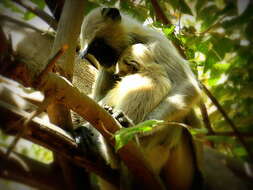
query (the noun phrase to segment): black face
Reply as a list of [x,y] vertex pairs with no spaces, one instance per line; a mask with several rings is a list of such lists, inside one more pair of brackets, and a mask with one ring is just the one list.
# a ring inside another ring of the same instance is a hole
[[98,60],[101,65],[108,68],[109,67],[116,64],[117,61],[119,57],[119,53],[113,48],[106,43],[104,39],[100,38],[96,38],[91,42],[93,43],[89,44],[87,52],[88,53],[92,54]]

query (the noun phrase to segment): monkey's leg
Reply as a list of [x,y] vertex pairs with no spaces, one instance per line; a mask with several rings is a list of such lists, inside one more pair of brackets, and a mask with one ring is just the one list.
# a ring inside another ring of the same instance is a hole
[[165,181],[169,189],[186,190],[192,189],[197,190],[202,189],[202,183],[203,185],[202,176],[198,167],[198,161],[196,157],[196,151],[193,144],[192,140],[191,135],[187,130],[183,130],[181,138],[178,144],[170,151],[170,155],[168,160],[163,169],[162,174]]

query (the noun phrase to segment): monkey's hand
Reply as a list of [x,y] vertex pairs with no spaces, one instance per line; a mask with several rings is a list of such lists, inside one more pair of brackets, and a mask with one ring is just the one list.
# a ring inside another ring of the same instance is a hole
[[110,114],[120,123],[122,127],[128,128],[129,127],[134,126],[134,124],[130,118],[128,118],[126,114],[125,114],[120,110],[113,109],[113,108],[107,105],[104,105],[103,108]]

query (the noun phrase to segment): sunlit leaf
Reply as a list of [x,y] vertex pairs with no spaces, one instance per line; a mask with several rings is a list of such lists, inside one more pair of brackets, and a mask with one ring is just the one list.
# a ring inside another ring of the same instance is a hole
[[29,20],[33,19],[36,15],[31,12],[27,11],[29,12],[26,12],[23,16],[24,21],[25,20]]
[[24,14],[24,11],[17,6],[16,6],[15,2],[14,4],[11,0],[2,0],[2,2],[1,1],[0,3],[4,3],[3,4],[4,6],[10,9],[11,9],[12,12]]
[[194,129],[190,129],[191,134],[194,135],[203,135],[208,133],[208,130],[205,128],[201,128],[197,129],[198,128]]
[[239,157],[245,157],[247,154],[246,150],[244,149],[246,148],[244,148],[240,146],[241,147],[237,147],[233,148],[233,153],[237,155]]
[[175,25],[171,25],[171,26],[163,28],[163,32],[167,35],[165,36],[170,36],[172,33],[173,35],[173,33],[175,30]]
[[45,1],[43,0],[31,0],[32,2],[38,6],[38,8],[43,9],[44,9],[45,5]]
[[127,128],[123,128],[117,131],[114,137],[115,137],[115,142],[116,140],[115,147],[116,151],[117,151],[125,145],[135,137],[138,133],[142,133],[147,132],[151,130],[156,126],[164,122],[160,120],[147,120],[149,121],[145,121],[135,126]]

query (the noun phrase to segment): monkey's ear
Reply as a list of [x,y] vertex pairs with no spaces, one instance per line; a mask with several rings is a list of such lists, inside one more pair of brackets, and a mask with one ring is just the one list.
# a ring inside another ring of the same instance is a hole
[[116,8],[103,8],[101,11],[101,15],[106,18],[109,18],[115,21],[119,21],[121,20],[121,16],[119,10]]

